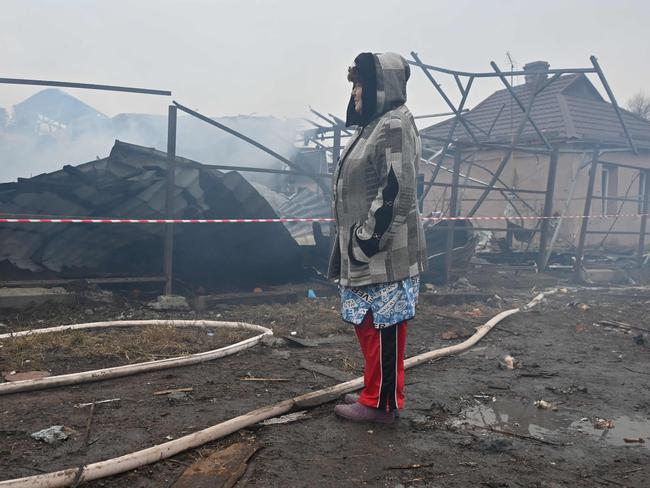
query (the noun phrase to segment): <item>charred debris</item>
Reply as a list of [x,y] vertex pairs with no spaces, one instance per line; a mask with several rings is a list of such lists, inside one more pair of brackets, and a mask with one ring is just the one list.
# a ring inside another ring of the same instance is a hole
[[[529,63],[522,71],[502,72],[494,62],[490,72],[463,72],[426,64],[413,52],[411,64],[422,72],[451,112],[418,117],[445,117],[443,121],[420,129],[424,151],[418,190],[426,231],[430,269],[427,281],[441,284],[456,281],[471,264],[486,267],[570,271],[577,280],[589,279],[587,268],[637,267],[648,262],[645,241],[648,206],[647,177],[650,167],[650,122],[620,108],[595,56],[587,68],[554,69],[546,62]],[[214,219],[330,218],[329,179],[351,129],[337,116],[312,109],[308,128],[299,130],[287,156],[231,126],[174,102],[168,109],[166,152],[116,140],[109,157],[0,185],[0,210],[5,217],[64,217]],[[5,280],[104,277],[142,278],[164,281],[169,295],[173,281],[211,288],[250,287],[322,277],[330,244],[328,222],[243,224],[2,224],[0,231],[0,269]],[[178,111],[260,150],[277,163],[271,166],[205,164],[176,155],[176,139],[187,135],[177,130]],[[471,89],[478,82],[496,82],[497,91],[468,109]],[[459,93],[446,92],[438,77],[452,77]]]
[[[37,216],[118,218],[126,216],[144,219],[165,218],[167,171],[167,154],[161,151],[116,141],[108,157],[77,166],[66,166],[59,171],[0,185],[0,200],[4,213],[16,216]],[[0,251],[6,278],[36,279],[133,276],[145,277],[160,276],[163,251],[161,244],[165,225],[110,224],[4,224],[0,230]],[[247,286],[259,283],[275,283],[305,278],[300,247],[287,228],[279,223],[260,224],[174,225],[174,251],[175,275],[178,279],[198,284],[220,286]],[[278,214],[270,202],[276,205],[278,212],[289,200],[267,188],[261,192],[237,171],[224,172],[185,158],[176,158],[173,204],[176,219],[277,218]]]

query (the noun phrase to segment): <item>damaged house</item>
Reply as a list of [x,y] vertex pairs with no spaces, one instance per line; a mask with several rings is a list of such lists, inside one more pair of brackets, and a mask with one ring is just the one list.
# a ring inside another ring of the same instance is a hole
[[[556,216],[555,225],[561,225],[555,247],[571,250],[577,245],[581,222],[576,216],[583,216],[589,183],[589,173],[595,150],[599,161],[594,178],[591,215],[636,215],[642,213],[647,181],[645,169],[650,170],[650,122],[630,112],[619,109],[628,134],[611,103],[607,101],[584,73],[549,75],[549,63],[539,61],[525,65],[525,82],[512,87],[513,95],[506,89],[497,91],[463,114],[466,124],[455,124],[452,118],[420,131],[426,156],[433,163],[424,168],[425,180],[429,179],[438,161],[434,155],[450,140],[461,152],[460,183],[475,188],[460,188],[458,215],[466,215],[471,209],[476,211],[475,216],[506,216],[508,221],[475,221],[478,228],[501,229],[510,228],[509,237],[512,245],[527,249],[538,236],[535,231],[539,222],[525,217],[543,215],[550,157],[535,149],[554,149],[559,150],[551,215]],[[639,218],[621,218],[590,219],[586,243],[588,247],[621,250],[634,248],[639,240]],[[531,149],[527,152],[515,150],[499,179],[500,187],[512,188],[511,192],[492,191],[478,208],[473,208],[483,191],[477,185],[490,181],[515,134],[531,94],[543,87],[534,100],[529,114],[536,127],[527,121],[518,143]],[[439,171],[436,182],[442,186],[428,193],[424,205],[425,212],[441,211],[445,213],[449,208],[449,188],[441,189],[451,183],[451,160],[444,161],[447,171]],[[545,147],[540,139],[540,133],[550,145]],[[514,95],[523,105],[518,107]],[[533,191],[516,192],[517,188]],[[632,150],[630,138],[636,151]]]

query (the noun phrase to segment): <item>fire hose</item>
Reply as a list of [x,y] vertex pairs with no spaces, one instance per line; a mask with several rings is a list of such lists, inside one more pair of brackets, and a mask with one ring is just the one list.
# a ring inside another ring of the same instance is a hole
[[[355,379],[266,406],[174,440],[114,458],[85,465],[81,468],[71,468],[59,471],[0,482],[0,488],[57,488],[116,475],[171,457],[179,453],[219,439],[264,420],[286,414],[292,410],[312,407],[329,402],[344,394],[360,389],[363,385],[363,377]],[[546,295],[555,294],[555,289],[538,295],[524,307],[506,310],[498,314],[479,327],[471,337],[458,344],[423,353],[404,361],[406,369],[443,357],[463,352],[471,348],[499,323],[506,318],[522,311],[526,311],[542,302]]]

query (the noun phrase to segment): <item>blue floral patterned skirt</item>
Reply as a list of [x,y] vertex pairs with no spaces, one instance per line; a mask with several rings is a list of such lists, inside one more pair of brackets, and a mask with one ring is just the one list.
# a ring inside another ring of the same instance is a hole
[[360,325],[368,311],[372,311],[374,327],[379,329],[391,326],[414,317],[417,303],[420,283],[418,275],[396,282],[367,285],[357,288],[340,286],[341,302],[341,313],[343,320],[356,325]]

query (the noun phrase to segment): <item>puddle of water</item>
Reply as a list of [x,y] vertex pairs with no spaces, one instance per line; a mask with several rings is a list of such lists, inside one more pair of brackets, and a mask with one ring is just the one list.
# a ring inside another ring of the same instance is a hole
[[650,423],[646,421],[634,419],[626,416],[621,416],[613,420],[614,428],[601,430],[594,428],[591,422],[573,421],[569,427],[581,431],[615,446],[629,446],[634,444],[627,443],[624,439],[636,439],[640,438],[646,441],[643,445],[646,449],[650,449]]
[[[463,411],[456,425],[468,424],[480,427],[487,427],[549,440],[556,440],[563,434],[570,434],[583,433],[614,446],[629,446],[640,445],[650,450],[650,421],[623,416],[613,419],[614,428],[610,429],[595,429],[591,421],[582,421],[583,416],[576,413],[570,413],[562,410],[556,411],[540,409],[534,406],[511,400],[498,400],[489,404],[472,406]],[[645,444],[632,444],[624,442],[625,438],[641,438],[645,440]]]

